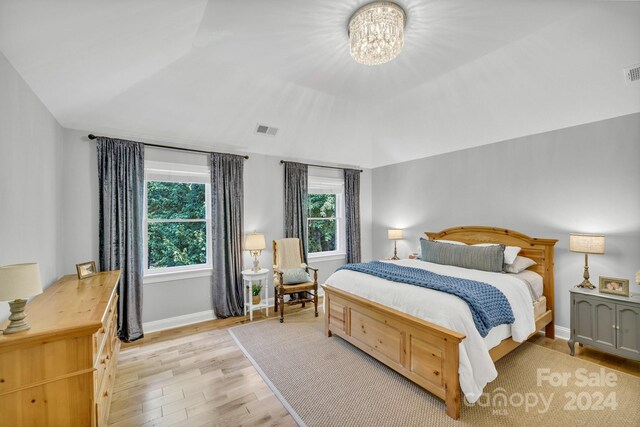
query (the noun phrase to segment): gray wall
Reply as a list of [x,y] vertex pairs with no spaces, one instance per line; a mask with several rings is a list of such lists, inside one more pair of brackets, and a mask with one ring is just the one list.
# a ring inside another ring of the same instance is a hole
[[[97,259],[98,219],[96,145],[87,139],[87,131],[64,129],[64,157],[69,160],[65,166],[63,185],[66,193],[65,228],[65,241],[63,255],[63,273],[73,273],[76,263],[84,260]],[[270,241],[283,236],[283,170],[279,157],[251,154],[250,159],[245,162],[244,182],[245,192],[245,215],[244,222],[246,233],[255,230],[265,233],[268,248],[260,256],[261,267],[272,269],[272,255]],[[143,321],[148,322],[212,310],[211,284],[209,276],[187,279],[145,284],[143,292]],[[363,172],[361,185],[362,245],[364,259],[372,259],[371,248],[372,213],[371,180],[371,169]],[[149,148],[146,152],[146,158],[150,160],[201,165],[206,165],[206,156]],[[344,261],[313,261],[314,266],[320,268],[319,277],[322,282]],[[245,252],[244,264],[248,269],[252,264],[252,258]],[[271,286],[269,292],[273,295]]]
[[[59,272],[61,242],[62,238],[61,227],[62,194],[61,175],[63,161],[62,154],[62,128],[11,65],[4,55],[0,52],[0,265],[29,262],[39,262],[43,284],[46,288],[57,279]],[[0,321],[8,317],[9,311],[7,302],[0,302]]]
[[419,238],[424,231],[436,231],[453,226],[480,225],[503,227],[519,231],[531,236],[558,239],[555,252],[555,303],[557,326],[569,326],[569,303],[568,290],[582,280],[583,255],[568,252],[568,236],[570,232],[602,233],[606,235],[606,254],[590,256],[591,283],[597,284],[599,274],[631,279],[632,292],[640,292],[633,277],[640,267],[640,113],[612,119],[389,166],[373,169],[373,257],[381,258],[390,256],[393,244],[386,239],[386,228],[396,227],[405,229],[405,240],[398,242],[399,254],[403,256],[417,250]]

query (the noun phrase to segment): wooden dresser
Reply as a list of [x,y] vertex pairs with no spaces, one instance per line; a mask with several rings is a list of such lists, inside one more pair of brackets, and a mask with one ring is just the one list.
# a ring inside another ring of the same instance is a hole
[[[120,271],[99,273],[95,276],[81,280],[74,275],[65,276],[26,305],[27,321],[31,326],[30,330],[6,336],[0,334],[0,427],[37,426],[104,426],[107,422],[120,342],[117,337],[117,286],[120,276]],[[9,322],[3,322],[0,329],[4,329]]]

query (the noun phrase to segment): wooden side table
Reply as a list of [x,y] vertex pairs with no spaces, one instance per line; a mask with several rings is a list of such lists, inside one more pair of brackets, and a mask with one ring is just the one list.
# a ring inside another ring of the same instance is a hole
[[[251,322],[253,319],[253,311],[258,310],[265,309],[265,313],[267,317],[269,316],[268,311],[268,282],[269,270],[264,268],[256,272],[251,269],[242,271],[244,294],[244,315],[246,316],[248,311]],[[253,304],[252,291],[252,284],[260,284],[262,287],[260,294],[260,303],[256,304]]]

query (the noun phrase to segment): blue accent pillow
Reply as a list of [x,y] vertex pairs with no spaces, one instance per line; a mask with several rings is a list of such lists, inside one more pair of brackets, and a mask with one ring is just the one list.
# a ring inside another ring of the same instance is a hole
[[288,284],[297,284],[301,283],[312,282],[311,278],[304,268],[294,268],[290,269],[286,269],[282,270],[283,274],[283,284],[287,285]]
[[498,245],[482,247],[462,245],[458,245],[431,241],[421,238],[421,260],[444,265],[450,265],[464,268],[480,270],[492,272],[503,272],[503,267],[505,245]]

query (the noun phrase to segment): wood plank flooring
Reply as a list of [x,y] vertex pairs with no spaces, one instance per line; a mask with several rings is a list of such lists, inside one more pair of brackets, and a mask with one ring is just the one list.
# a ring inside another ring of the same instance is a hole
[[[234,318],[214,320],[171,330],[148,334],[144,339],[131,344],[124,345],[119,358],[109,420],[109,426],[295,426],[294,421],[243,354],[227,331],[229,327],[248,321]],[[609,355],[576,345],[576,357],[640,377],[640,363]],[[560,339],[550,340],[541,335],[531,337],[530,342],[568,354],[567,342]],[[311,321],[316,321],[311,310],[306,308],[303,315]],[[287,307],[288,315],[301,310],[299,308]],[[255,312],[254,321],[264,319],[263,315]]]

